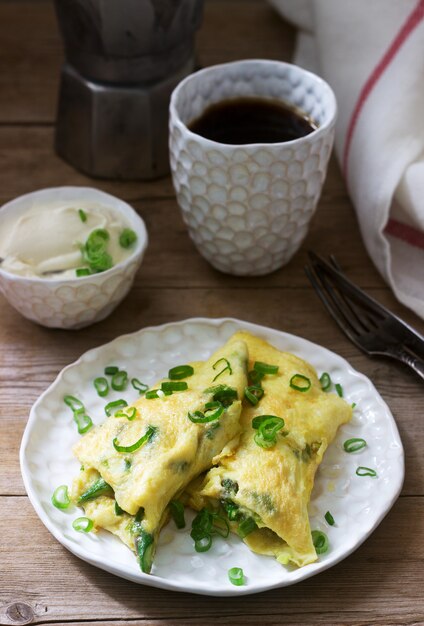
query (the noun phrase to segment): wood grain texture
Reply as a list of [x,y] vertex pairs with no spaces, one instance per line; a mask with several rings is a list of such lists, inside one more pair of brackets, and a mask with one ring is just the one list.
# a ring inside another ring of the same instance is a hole
[[[424,618],[421,588],[415,572],[424,557],[424,498],[402,498],[369,539],[346,561],[319,575],[293,586],[245,597],[239,601],[233,598],[211,598],[150,588],[125,581],[82,562],[57,543],[39,521],[29,503],[22,498],[0,499],[3,513],[0,522],[0,533],[6,540],[3,544],[2,565],[6,565],[8,576],[2,581],[1,598],[4,603],[0,613],[0,624],[7,623],[2,614],[10,603],[18,601],[29,604],[35,612],[35,623],[87,620],[113,621],[143,619],[152,624],[217,624],[217,618],[225,624],[324,624],[417,624]],[[11,526],[19,526],[22,537],[31,538],[31,547],[26,540],[16,544],[9,531]],[[397,546],[402,540],[402,555],[388,542],[387,537],[397,538]],[[405,533],[405,519],[409,519],[409,530]]]
[[[327,181],[306,241],[291,263],[268,277],[254,279],[225,276],[212,269],[197,253],[187,234],[176,203],[170,178],[147,183],[91,180],[59,159],[53,152],[54,122],[62,50],[52,4],[49,0],[0,0],[0,203],[40,187],[66,185],[93,185],[128,200],[145,219],[150,235],[150,246],[131,293],[109,318],[92,327],[76,332],[44,329],[24,320],[0,296],[0,625],[20,624],[25,616],[33,616],[33,623],[126,625],[137,623],[147,626],[235,625],[320,624],[354,626],[424,624],[424,603],[422,591],[422,562],[424,558],[424,430],[422,424],[422,385],[406,368],[388,361],[366,359],[341,333],[320,305],[303,272],[307,249],[336,254],[351,278],[389,308],[423,332],[424,324],[397,302],[369,260],[362,243],[356,218],[336,163],[331,163]],[[237,317],[303,336],[346,357],[354,367],[371,378],[397,419],[406,454],[406,478],[401,497],[374,533],[352,556],[324,573],[292,587],[238,599],[221,599],[166,592],[129,583],[84,563],[65,550],[41,524],[25,495],[19,468],[19,446],[31,405],[63,368],[87,350],[142,327],[194,316]],[[202,66],[251,56],[289,60],[294,44],[294,33],[263,0],[208,0],[198,42],[198,59]]]

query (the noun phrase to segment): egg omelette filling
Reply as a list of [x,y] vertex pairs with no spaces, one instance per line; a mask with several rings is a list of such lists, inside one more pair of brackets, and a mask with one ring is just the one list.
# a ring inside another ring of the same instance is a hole
[[[137,552],[142,570],[150,572],[157,538],[166,517],[167,504],[197,476],[218,462],[221,455],[230,453],[237,445],[240,432],[241,399],[247,382],[247,347],[243,340],[231,339],[212,355],[208,361],[196,364],[193,375],[187,379],[188,389],[153,399],[142,397],[132,405],[136,410],[134,420],[113,415],[83,436],[72,450],[85,469],[73,484],[73,497],[76,503],[83,506],[96,525],[112,531]],[[225,388],[233,390],[231,400],[220,403],[220,391]],[[218,406],[219,419],[204,421],[201,416],[213,415]],[[118,521],[116,511],[125,516]]]
[[[244,401],[241,417],[242,433],[238,447],[222,455],[216,467],[212,468],[204,478],[197,479],[188,489],[188,503],[197,510],[207,507],[227,514],[232,530],[238,533],[248,546],[257,553],[275,556],[279,562],[303,566],[316,560],[317,556],[312,540],[308,514],[308,506],[316,471],[328,446],[335,437],[338,427],[351,419],[352,409],[339,395],[323,392],[315,371],[312,366],[294,355],[279,351],[264,341],[247,333],[240,332],[233,337],[244,342],[248,345],[250,371],[256,361],[279,367],[276,374],[265,374],[260,382],[263,393],[256,406]],[[279,418],[284,425],[275,434],[275,443],[261,440],[254,425],[261,422],[262,416]]]

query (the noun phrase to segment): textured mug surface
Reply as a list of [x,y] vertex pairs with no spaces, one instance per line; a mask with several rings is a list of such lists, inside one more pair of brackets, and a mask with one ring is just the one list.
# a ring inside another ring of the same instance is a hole
[[[289,261],[303,241],[320,195],[333,142],[337,106],[335,97],[329,85],[319,77],[297,66],[277,61],[259,60],[246,60],[206,68],[184,79],[173,92],[170,108],[170,159],[173,182],[178,202],[191,237],[200,252],[217,270],[236,275],[262,275],[277,269]],[[190,131],[187,125],[213,104],[238,97],[262,97],[294,105],[306,113],[318,124],[318,128],[308,135],[294,140],[280,143],[232,145],[215,142]]]

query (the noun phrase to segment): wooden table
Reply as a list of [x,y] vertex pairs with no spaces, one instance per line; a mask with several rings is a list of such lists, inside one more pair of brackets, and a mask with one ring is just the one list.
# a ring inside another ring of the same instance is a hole
[[[87,329],[71,332],[41,328],[19,316],[1,297],[0,364],[1,403],[0,470],[0,624],[47,623],[83,623],[170,625],[246,624],[424,624],[423,564],[424,552],[424,430],[422,416],[423,385],[408,371],[394,363],[366,358],[342,335],[317,300],[303,272],[307,249],[336,254],[354,281],[423,332],[423,323],[398,303],[373,266],[364,249],[355,216],[336,162],[332,162],[321,201],[302,249],[288,266],[265,278],[242,280],[215,272],[196,252],[183,225],[169,178],[149,183],[90,180],[59,159],[53,151],[54,118],[62,50],[51,3],[44,0],[1,0],[0,11],[0,203],[35,189],[59,185],[94,185],[130,202],[145,219],[150,235],[150,247],[131,294],[107,320]],[[370,377],[397,419],[406,453],[406,478],[401,497],[371,537],[354,554],[330,570],[291,587],[237,599],[223,599],[168,592],[127,582],[86,564],[65,550],[45,529],[27,499],[21,479],[18,456],[20,442],[31,405],[65,365],[75,360],[80,354],[125,332],[193,316],[234,316],[304,336],[346,357],[356,369]],[[198,38],[199,60],[204,65],[246,57],[290,59],[295,34],[265,3],[253,0],[210,0],[206,5],[203,27]]]

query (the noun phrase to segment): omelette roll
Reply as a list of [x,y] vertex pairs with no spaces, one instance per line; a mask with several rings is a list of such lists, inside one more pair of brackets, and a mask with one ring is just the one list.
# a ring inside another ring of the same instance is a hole
[[[248,345],[250,375],[262,390],[255,405],[245,399],[241,416],[242,434],[237,449],[222,457],[216,467],[212,468],[202,480],[198,480],[189,487],[189,502],[196,510],[205,507],[219,509],[226,513],[232,530],[237,533],[254,552],[274,556],[283,564],[291,563],[301,567],[317,559],[311,535],[308,513],[308,506],[316,471],[328,446],[334,438],[339,426],[351,419],[352,408],[334,393],[323,393],[315,371],[310,365],[293,355],[279,351],[263,341],[246,333],[237,333],[236,338],[244,341]],[[274,372],[255,377],[254,362],[272,367],[261,367],[266,371]]]
[[169,502],[187,486],[189,482],[217,462],[221,454],[229,453],[237,444],[241,429],[240,424],[241,400],[247,380],[247,347],[242,340],[230,340],[206,362],[194,364],[194,374],[185,379],[188,388],[166,395],[160,393],[153,397],[141,397],[129,409],[135,408],[134,420],[123,416],[112,416],[83,436],[74,448],[74,453],[84,467],[95,470],[112,491],[119,507],[130,516],[138,518],[134,540],[143,571],[149,572],[155,543]]

